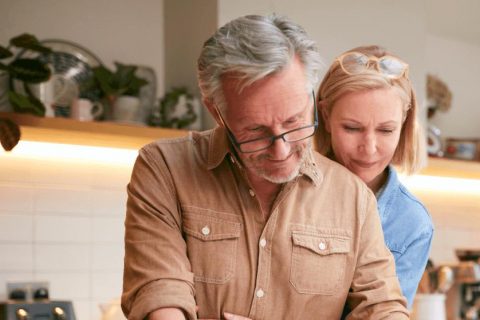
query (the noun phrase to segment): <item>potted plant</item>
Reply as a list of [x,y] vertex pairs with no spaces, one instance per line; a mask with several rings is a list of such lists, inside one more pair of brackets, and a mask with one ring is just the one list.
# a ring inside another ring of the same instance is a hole
[[188,90],[186,87],[174,87],[166,93],[164,97],[159,100],[159,108],[153,113],[149,123],[151,126],[155,126],[171,128],[184,129],[188,128],[191,129],[200,130],[199,126],[193,126],[199,116],[200,103]]
[[[51,75],[51,71],[47,65],[36,59],[26,58],[15,58],[16,51],[27,50],[47,54],[51,52],[50,48],[42,46],[35,36],[25,33],[10,39],[8,46],[0,46],[0,107],[10,104],[15,112],[26,113],[31,113],[40,116],[44,115],[46,109],[42,102],[32,93],[28,85],[31,84],[37,84],[48,80]],[[9,119],[0,119],[0,141],[4,149],[9,151],[14,148],[20,138],[20,131],[18,125]],[[24,95],[10,90],[9,82],[15,79],[22,80],[26,95]]]
[[112,71],[103,65],[97,67],[93,69],[95,80],[102,93],[103,99],[106,103],[109,113],[110,118],[116,121],[123,121],[132,122],[136,121],[139,112],[140,104],[139,96],[140,88],[149,82],[136,76],[135,73],[137,66],[133,65],[128,65],[117,62],[115,62],[116,71]]

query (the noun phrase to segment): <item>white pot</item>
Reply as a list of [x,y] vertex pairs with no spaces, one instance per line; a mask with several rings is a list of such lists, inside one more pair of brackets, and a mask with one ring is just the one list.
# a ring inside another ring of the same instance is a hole
[[120,96],[114,101],[113,108],[112,117],[114,121],[123,122],[140,122],[139,116],[140,106],[140,100],[138,97],[128,96]]

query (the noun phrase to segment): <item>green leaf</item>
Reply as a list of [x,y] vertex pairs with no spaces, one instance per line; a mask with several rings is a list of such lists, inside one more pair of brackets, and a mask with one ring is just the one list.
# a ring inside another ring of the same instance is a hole
[[125,91],[125,94],[128,95],[134,96],[138,96],[140,90],[142,86],[148,84],[148,80],[147,82],[145,79],[137,77],[134,75],[130,82],[130,83],[128,86],[128,90]]
[[41,44],[34,35],[26,33],[25,33],[13,38],[10,40],[10,44],[19,48],[22,48],[38,52],[47,54],[52,52],[53,51],[49,48],[42,45]]
[[8,92],[9,100],[11,104],[14,108],[14,111],[20,113],[30,113],[39,116],[45,116],[45,107],[42,102],[38,99],[31,95],[27,96],[11,91]]
[[49,79],[51,75],[51,71],[47,65],[35,59],[18,59],[10,63],[8,69],[12,77],[23,81],[29,83],[40,83],[45,81]]
[[109,69],[102,65],[97,67],[93,68],[94,75],[99,84],[99,85],[105,96],[115,94],[115,90],[112,86],[111,84],[113,76],[113,74]]
[[0,59],[3,59],[8,58],[13,56],[13,54],[9,49],[2,46],[0,46]]
[[129,88],[131,82],[134,77],[134,74],[137,68],[137,67],[130,65],[126,65],[116,62],[115,61],[116,68],[117,68],[112,81],[112,85],[117,88],[123,93],[125,93]]

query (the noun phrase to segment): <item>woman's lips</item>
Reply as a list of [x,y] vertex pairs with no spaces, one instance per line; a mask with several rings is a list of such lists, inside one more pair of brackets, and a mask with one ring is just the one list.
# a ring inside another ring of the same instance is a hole
[[376,165],[377,162],[375,161],[370,162],[360,161],[353,161],[354,164],[360,167],[365,168],[367,169],[372,167]]

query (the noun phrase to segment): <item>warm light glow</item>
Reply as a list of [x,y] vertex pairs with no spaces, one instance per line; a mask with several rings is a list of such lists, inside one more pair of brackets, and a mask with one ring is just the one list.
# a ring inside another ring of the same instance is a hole
[[22,139],[18,144],[11,152],[0,151],[0,156],[13,156],[31,158],[36,158],[56,160],[68,160],[90,162],[98,162],[116,165],[130,165],[132,166],[138,154],[138,150],[103,147],[63,144],[40,142],[23,141]]
[[407,176],[399,175],[399,178],[406,187],[410,189],[414,189],[432,191],[436,191],[454,193],[459,193],[477,195],[480,197],[480,180],[476,179],[467,179],[447,177],[439,177],[435,176],[419,175]]

